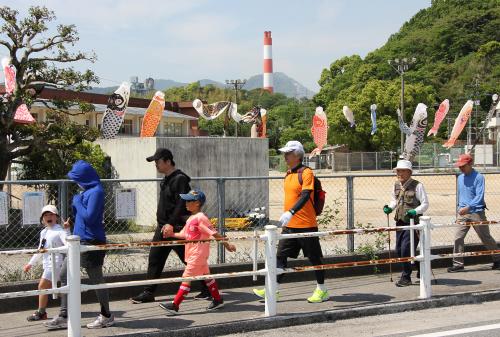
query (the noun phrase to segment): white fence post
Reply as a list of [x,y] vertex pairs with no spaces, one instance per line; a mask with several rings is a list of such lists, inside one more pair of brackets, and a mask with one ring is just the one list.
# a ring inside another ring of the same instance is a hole
[[273,225],[266,225],[265,228],[266,235],[265,250],[265,265],[266,269],[265,286],[265,317],[275,316],[277,311],[277,281],[276,258],[277,229],[277,227]]
[[[415,230],[411,229],[410,230],[409,232],[410,236],[410,255],[413,259],[415,256],[415,238],[414,240],[415,234]],[[410,218],[410,225],[412,228],[415,224],[415,222],[414,218]],[[411,261],[411,264],[414,264],[414,261]]]
[[[253,267],[253,271],[257,271],[258,267],[258,262],[257,264],[258,256],[258,240],[257,238],[258,232],[257,228],[255,228],[253,233],[254,235],[253,246],[252,257]],[[252,279],[253,279],[254,282],[257,281],[257,275],[253,275]]]
[[73,235],[68,237],[67,236],[68,250],[68,263],[67,284],[69,288],[68,297],[68,337],[81,337],[81,292],[80,255],[80,237]]
[[420,257],[422,257],[422,260],[420,260],[420,294],[419,298],[424,299],[432,298],[431,277],[431,221],[430,217],[426,216],[422,216],[420,219],[420,224],[423,225],[423,229],[421,231],[421,239],[420,243],[421,247],[420,251]]
[[[51,276],[52,289],[58,288],[57,287],[57,280],[59,276],[60,272],[61,271],[57,268],[56,261],[56,254],[54,253],[50,253],[51,267],[52,271]],[[53,299],[57,299],[58,297],[59,296],[55,293],[51,295]],[[51,244],[48,248],[53,248]]]

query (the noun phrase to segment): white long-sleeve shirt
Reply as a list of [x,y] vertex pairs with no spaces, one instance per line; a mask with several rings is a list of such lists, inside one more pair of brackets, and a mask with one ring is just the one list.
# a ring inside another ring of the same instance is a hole
[[[429,206],[428,197],[424,187],[422,183],[418,183],[415,189],[415,194],[416,198],[420,203],[421,204],[417,207],[415,209],[416,213],[421,215],[425,213]],[[388,206],[392,209],[394,209],[397,205],[397,197],[395,193],[395,190],[393,189],[391,197],[392,197],[390,202]]]
[[[39,249],[46,248],[56,248],[64,246],[66,243],[66,237],[70,235],[69,231],[64,229],[60,224],[56,224],[51,227],[47,227],[42,230],[40,234],[40,238]],[[42,259],[43,261],[43,266],[44,270],[51,270],[51,253],[39,253],[33,255],[28,264],[32,266],[37,263]],[[59,253],[55,253],[56,263],[56,267],[59,268],[61,267],[63,260],[63,256]]]

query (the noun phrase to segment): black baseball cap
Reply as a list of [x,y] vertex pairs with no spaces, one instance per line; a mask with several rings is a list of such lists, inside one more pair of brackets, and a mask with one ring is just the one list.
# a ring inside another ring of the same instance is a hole
[[170,160],[173,166],[174,165],[175,167],[175,163],[173,160],[173,155],[171,151],[169,149],[165,148],[158,148],[154,154],[155,155],[146,158],[147,161],[150,162],[155,161],[161,159],[166,160]]

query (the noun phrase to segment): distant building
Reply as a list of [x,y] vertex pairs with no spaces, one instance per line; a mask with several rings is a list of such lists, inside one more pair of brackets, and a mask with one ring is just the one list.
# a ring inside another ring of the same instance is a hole
[[[71,115],[69,116],[70,120],[80,124],[100,129],[108,98],[108,95],[99,94],[84,92],[78,92],[44,88],[40,94],[39,99],[45,100],[48,107],[42,102],[37,102],[29,109],[36,120],[41,122],[47,120],[47,114],[51,107],[50,100],[78,100],[93,104],[95,111],[83,113],[79,111],[78,107],[70,109]],[[207,134],[198,130],[198,119],[199,115],[193,107],[191,102],[166,102],[165,109],[156,136],[169,137],[189,137],[202,136]],[[128,137],[139,136],[144,114],[150,102],[150,99],[130,98],[123,123],[119,135],[121,137]],[[0,93],[5,89],[0,86]]]
[[146,94],[152,91],[154,91],[154,79],[150,77],[146,78],[143,83],[139,82],[138,76],[132,76],[130,77],[131,89],[131,93],[142,94]]
[[154,79],[149,77],[144,80],[144,86],[146,90],[151,90],[151,91],[155,89],[154,84]]

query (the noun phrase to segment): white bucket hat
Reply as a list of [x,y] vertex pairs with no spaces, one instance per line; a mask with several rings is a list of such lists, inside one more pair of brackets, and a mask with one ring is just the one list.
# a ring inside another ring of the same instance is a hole
[[302,144],[298,141],[291,140],[293,141],[288,141],[284,147],[279,149],[280,152],[285,153],[293,152],[298,151],[304,153],[304,149]]
[[52,214],[59,215],[58,208],[52,205],[47,205],[43,207],[40,214],[40,217],[44,217],[42,216],[47,212],[54,213]]
[[393,169],[395,171],[399,169],[407,169],[411,171],[413,171],[412,168],[412,163],[410,161],[406,160],[400,160],[397,162],[397,166]]

